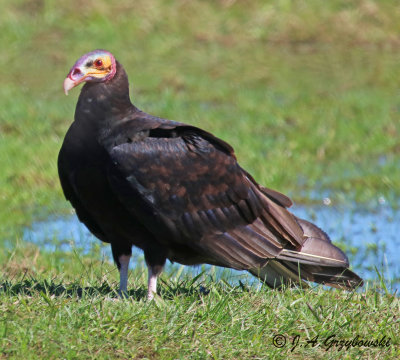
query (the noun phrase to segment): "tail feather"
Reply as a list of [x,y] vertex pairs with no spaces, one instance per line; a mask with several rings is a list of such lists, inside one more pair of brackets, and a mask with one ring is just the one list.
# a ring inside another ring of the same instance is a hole
[[316,282],[343,289],[352,289],[362,284],[362,279],[350,270],[348,258],[339,248],[333,245],[327,234],[315,225],[305,220],[298,218],[288,211],[284,205],[289,203],[286,197],[275,192],[266,190],[259,194],[262,198],[264,207],[259,215],[252,223],[245,225],[238,225],[223,232],[217,232],[209,236],[204,236],[197,245],[212,264],[229,267],[240,270],[247,270],[273,288],[298,284],[306,285],[306,281]]
[[249,272],[256,276],[265,283],[272,288],[279,288],[283,286],[292,286],[301,285],[303,287],[308,287],[308,284],[304,281],[314,282],[333,287],[346,290],[350,290],[363,285],[363,280],[356,274],[350,270],[342,267],[322,267],[302,264],[288,261],[270,260],[266,266],[260,269],[256,268],[250,269]]
[[275,288],[283,285],[288,286],[299,284],[305,285],[304,280],[319,283],[337,288],[349,290],[363,285],[362,279],[356,274],[348,269],[349,263],[347,256],[338,248],[334,246],[326,233],[313,224],[305,220],[300,219],[296,217],[296,220],[303,230],[305,239],[303,244],[300,249],[282,249],[275,259],[270,261],[261,269],[254,268],[249,270],[253,275],[258,277],[269,286]]
[[358,286],[362,286],[363,282],[361,278],[356,274],[347,268],[343,267],[336,267],[324,266],[312,265],[298,264],[291,262],[284,262],[284,265],[292,270],[292,271],[299,272],[301,278],[308,281],[319,283],[333,287],[350,290]]
[[261,268],[254,268],[249,270],[250,273],[257,277],[270,287],[273,288],[280,288],[283,286],[290,287],[301,284],[304,287],[308,287],[308,284],[302,280],[302,279],[299,275],[298,271],[294,271],[283,264],[282,262],[274,260],[270,260],[267,265]]

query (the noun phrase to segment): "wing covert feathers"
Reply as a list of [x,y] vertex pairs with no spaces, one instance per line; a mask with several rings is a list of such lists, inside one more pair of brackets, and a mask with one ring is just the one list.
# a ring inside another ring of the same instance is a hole
[[[332,244],[328,236],[313,224],[296,217],[286,209],[293,203],[284,195],[258,185],[253,178],[238,165],[231,149],[207,133],[187,126],[186,130],[161,128],[152,132],[153,136],[115,146],[110,153],[113,163],[109,170],[109,180],[114,192],[129,211],[141,220],[163,243],[187,246],[202,255],[209,263],[249,271],[258,276],[271,286],[299,283],[308,280],[350,289],[360,283],[361,279],[348,269],[348,260],[344,253]],[[174,136],[165,137],[168,131],[174,131]]]

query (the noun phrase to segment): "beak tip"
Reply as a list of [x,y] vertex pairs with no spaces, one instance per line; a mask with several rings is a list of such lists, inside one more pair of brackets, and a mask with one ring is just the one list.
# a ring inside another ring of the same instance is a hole
[[64,80],[63,87],[65,95],[68,95],[69,90],[70,90],[78,84],[72,80],[68,77]]

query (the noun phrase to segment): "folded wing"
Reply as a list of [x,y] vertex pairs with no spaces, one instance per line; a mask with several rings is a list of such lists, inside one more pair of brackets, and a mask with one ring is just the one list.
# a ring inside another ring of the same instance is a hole
[[164,131],[148,132],[148,136],[113,147],[110,151],[111,161],[108,172],[109,182],[114,192],[127,209],[136,217],[163,243],[169,247],[182,245],[192,248],[208,263],[239,269],[248,270],[273,286],[296,282],[303,279],[330,284],[340,283],[347,287],[353,286],[348,280],[349,274],[347,257],[332,244],[328,237],[314,225],[299,219],[285,209],[292,204],[287,197],[275,191],[259,186],[238,164],[230,146],[210,134],[193,127],[178,127]]

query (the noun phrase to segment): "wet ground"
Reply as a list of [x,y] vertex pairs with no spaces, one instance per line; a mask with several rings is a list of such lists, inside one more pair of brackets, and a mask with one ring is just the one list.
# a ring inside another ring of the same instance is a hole
[[[307,206],[292,206],[293,213],[302,218],[312,221],[327,232],[335,243],[345,251],[349,258],[352,268],[362,277],[367,280],[378,281],[382,275],[391,293],[400,288],[400,210],[387,205],[382,197],[375,203],[361,207],[355,204],[349,205],[333,206],[329,198],[325,198],[321,205]],[[35,243],[47,250],[52,251],[56,249],[67,251],[75,250],[90,253],[100,242],[90,234],[74,214],[73,216],[49,219],[48,221],[35,223],[24,231],[24,240]],[[252,277],[245,272],[233,271],[206,267],[185,267],[185,271],[190,271],[195,274],[205,270],[217,277],[223,277],[236,286],[239,280],[251,282]],[[135,250],[133,256],[132,266],[139,264],[143,267],[143,257],[140,250]],[[167,264],[166,271],[173,273],[182,270],[178,265]],[[108,244],[100,249],[106,258],[111,259],[111,253]]]

